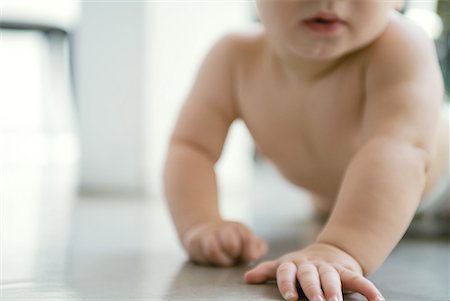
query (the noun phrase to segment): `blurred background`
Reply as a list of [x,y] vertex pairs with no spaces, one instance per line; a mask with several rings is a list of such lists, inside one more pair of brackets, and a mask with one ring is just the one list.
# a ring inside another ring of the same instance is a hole
[[[169,135],[180,106],[189,89],[200,62],[212,43],[226,32],[255,26],[256,14],[252,1],[150,1],[146,2],[45,0],[10,0],[2,2],[1,28],[2,32],[1,50],[0,131],[2,146],[0,156],[1,164],[72,166],[79,175],[79,192],[87,194],[132,194],[161,195],[161,169]],[[449,66],[450,1],[408,1],[405,7],[406,15],[420,24],[436,42],[447,89],[450,81],[447,73]],[[230,169],[228,178],[241,182],[234,169]],[[226,153],[235,153],[234,162],[243,151],[231,148]],[[232,134],[232,140],[246,140],[245,134]],[[252,143],[235,143],[249,151]]]
[[[137,1],[3,0],[1,4],[0,85],[0,186],[3,256],[10,259],[2,263],[8,279],[14,279],[28,269],[36,269],[36,265],[17,255],[62,247],[62,238],[70,231],[68,223],[78,202],[101,198],[114,198],[126,202],[145,199],[155,203],[163,201],[161,172],[170,133],[181,104],[189,90],[200,62],[213,43],[226,32],[258,26],[253,1]],[[217,166],[222,194],[239,194],[246,189],[253,175],[253,147],[248,133],[239,121],[232,128],[224,155]],[[435,41],[448,91],[450,84],[450,1],[409,1],[405,7],[405,14],[420,24]]]

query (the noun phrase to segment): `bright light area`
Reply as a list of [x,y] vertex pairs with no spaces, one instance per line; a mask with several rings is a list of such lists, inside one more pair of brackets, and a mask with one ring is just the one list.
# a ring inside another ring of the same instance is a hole
[[2,33],[0,63],[1,67],[0,78],[0,132],[19,132],[42,130],[44,125],[44,116],[43,109],[45,80],[44,72],[45,44],[41,34],[34,32],[24,32],[7,30],[3,30]]
[[408,18],[412,20],[421,26],[431,39],[438,39],[441,35],[443,31],[443,23],[440,17],[434,12],[429,10],[423,9],[410,9],[405,14]]
[[[67,235],[71,211],[71,205],[77,185],[78,139],[73,129],[73,107],[68,87],[67,67],[64,63],[67,48],[62,41],[53,36],[53,41],[48,40],[50,35],[31,29],[14,30],[2,28],[0,42],[0,202],[1,254],[2,258],[1,275],[2,287],[7,283],[17,284],[36,273],[43,261],[36,258],[45,250],[65,250],[63,235]],[[75,8],[79,3],[70,0],[46,1],[2,0],[0,4],[2,23],[17,24],[21,27],[29,25],[39,25],[66,28],[75,20]],[[54,264],[60,264],[60,259],[49,255]]]
[[[158,195],[162,195],[162,183],[161,172],[167,148],[168,140],[178,113],[190,89],[198,69],[206,54],[214,43],[226,33],[237,30],[241,31],[253,27],[252,18],[252,1],[170,1],[164,2],[158,1],[148,3],[148,27],[147,43],[149,50],[147,92],[148,107],[145,111],[145,118],[149,132],[147,146],[149,173],[150,182]],[[251,166],[252,144],[250,137],[242,123],[237,123],[232,126],[218,170],[218,177],[221,182],[222,191],[228,191],[238,190],[248,184],[252,171]]]
[[[66,116],[67,109],[63,107],[70,104],[71,99],[63,99],[59,93],[58,97],[54,97],[56,88],[52,85],[50,72],[50,60],[48,43],[43,35],[37,32],[29,31],[2,30],[0,63],[1,67],[0,82],[0,163],[23,166],[30,165],[30,166],[51,164],[76,164],[78,159],[78,144],[76,136],[65,128],[59,128],[52,116]],[[53,78],[61,78],[62,74],[53,75]],[[69,121],[65,120],[61,124],[66,125]],[[63,85],[59,84],[59,88]]]

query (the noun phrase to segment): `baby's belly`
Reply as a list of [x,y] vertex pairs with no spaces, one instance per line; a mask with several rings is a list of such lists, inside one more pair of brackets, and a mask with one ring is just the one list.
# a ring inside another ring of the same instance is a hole
[[333,199],[335,195],[337,195],[340,185],[341,180],[344,174],[344,171],[337,171],[335,170],[327,172],[326,170],[318,168],[314,169],[308,169],[311,171],[306,173],[306,169],[296,170],[291,169],[293,168],[279,168],[280,173],[289,181],[295,185],[307,190],[308,191],[317,195],[319,195],[323,198]]
[[[350,143],[345,143],[346,139],[342,138],[340,148],[332,147],[326,142],[318,141],[313,141],[316,143],[308,143],[307,139],[289,139],[287,135],[283,135],[282,139],[280,135],[271,139],[272,143],[269,145],[262,143],[262,148],[258,147],[259,151],[269,160],[275,165],[284,178],[293,184],[322,197],[323,198],[334,199],[338,192],[347,167],[357,150],[357,148],[350,145]],[[279,147],[272,147],[274,145]]]
[[353,154],[343,155],[336,155],[333,161],[333,155],[317,157],[310,155],[306,152],[302,152],[300,147],[294,152],[295,156],[291,157],[290,152],[282,153],[273,157],[268,154],[264,154],[277,168],[284,178],[293,184],[316,195],[330,200],[334,199],[338,192],[347,167]]
[[[334,199],[338,192],[347,167],[357,151],[359,147],[357,134],[353,133],[347,133],[332,137],[321,135],[314,135],[308,136],[297,133],[291,135],[288,131],[284,131],[284,135],[271,135],[271,139],[259,140],[258,148],[277,168],[286,179],[295,185],[328,199]],[[272,141],[268,144],[266,141]]]

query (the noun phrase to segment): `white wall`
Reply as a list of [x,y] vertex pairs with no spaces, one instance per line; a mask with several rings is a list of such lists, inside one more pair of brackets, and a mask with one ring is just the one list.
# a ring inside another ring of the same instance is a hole
[[81,5],[81,13],[80,26],[77,32],[75,58],[76,63],[77,95],[79,103],[81,139],[82,145],[81,170],[81,190],[89,192],[137,193],[143,189],[143,135],[142,111],[143,105],[143,77],[145,56],[144,35],[145,2],[95,2],[83,1]]

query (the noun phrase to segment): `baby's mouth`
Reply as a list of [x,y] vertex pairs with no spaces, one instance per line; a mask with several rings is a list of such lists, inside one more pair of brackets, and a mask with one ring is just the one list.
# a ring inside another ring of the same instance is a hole
[[326,19],[318,17],[316,18],[310,19],[309,21],[320,23],[323,23],[325,24],[336,21],[333,19]]
[[307,19],[302,22],[305,26],[314,32],[324,34],[328,34],[336,32],[341,28],[344,22],[341,19],[334,15],[322,13],[314,17]]
[[327,17],[313,17],[315,18],[311,18],[304,21],[304,23],[308,23],[323,24],[325,25],[335,23],[342,23],[342,22],[339,18],[333,17],[325,18]]
[[314,16],[305,20],[304,19],[304,23],[324,24],[327,25],[327,24],[338,23],[342,23],[342,21],[338,16],[333,13],[325,12],[321,12]]

